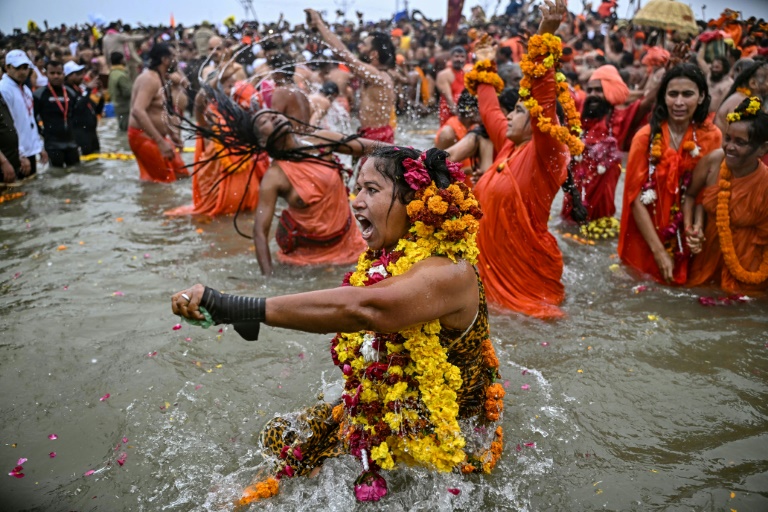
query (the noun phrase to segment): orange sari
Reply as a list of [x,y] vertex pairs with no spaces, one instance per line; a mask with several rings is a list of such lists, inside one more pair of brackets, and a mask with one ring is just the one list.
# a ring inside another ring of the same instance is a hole
[[240,156],[236,157],[222,153],[222,146],[217,142],[198,138],[196,150],[201,147],[200,155],[195,164],[195,171],[192,178],[193,204],[180,207],[165,212],[166,215],[174,216],[185,215],[206,215],[210,216],[234,214],[238,211],[254,210],[258,202],[259,183],[267,169],[269,159],[264,153],[249,157]]
[[[721,132],[711,122],[706,121],[695,127],[697,144],[700,148],[698,156],[694,157],[683,149],[688,141],[693,142],[693,126],[689,126],[683,137],[678,150],[670,148],[669,130],[666,121],[661,124],[661,148],[662,154],[654,175],[656,183],[655,190],[657,198],[654,204],[647,207],[659,238],[665,240],[663,232],[670,224],[673,215],[681,204],[681,182],[687,173],[692,172],[700,158],[721,146]],[[648,180],[649,169],[650,125],[645,125],[633,138],[628,158],[624,189],[621,224],[618,246],[618,254],[624,263],[660,282],[664,282],[651,250],[636,224],[632,210],[632,203],[641,194],[643,187]],[[676,259],[672,283],[680,285],[685,284],[687,280],[689,254],[683,242],[683,255]],[[667,241],[679,249],[676,239]],[[681,240],[684,235],[680,233]]]
[[[550,136],[539,131],[537,120],[532,119],[532,140],[517,147],[506,138],[507,120],[501,111],[494,87],[481,83],[478,87],[478,100],[483,123],[497,151],[496,159],[475,186],[474,192],[483,210],[477,241],[480,251],[478,266],[489,302],[538,318],[556,318],[564,315],[558,306],[564,298],[564,287],[561,281],[563,266],[562,256],[556,240],[548,230],[547,224],[552,202],[567,174],[568,149]],[[543,116],[556,120],[555,108],[556,90],[554,72],[551,68],[543,78],[534,80],[532,93],[544,110]]]
[[[304,232],[320,237],[329,236],[342,230],[352,217],[346,188],[337,169],[333,166],[311,161],[293,162],[280,160],[276,162],[289,180],[291,184],[307,207],[300,209],[288,207],[288,212]],[[293,265],[333,264],[348,264],[357,262],[359,255],[368,248],[361,236],[356,221],[352,219],[349,228],[338,243],[328,246],[300,246],[286,255],[281,249],[277,254],[277,258],[280,262]]]
[[[761,162],[756,171],[742,178],[731,178],[731,196],[729,206],[730,224],[735,252],[743,268],[748,271],[757,271],[768,250],[768,200],[768,167]],[[768,280],[758,284],[750,284],[739,282],[730,272],[723,259],[716,221],[716,213],[719,185],[714,185],[704,189],[699,196],[706,212],[705,239],[702,251],[694,257],[690,270],[688,285],[695,286],[712,282],[718,284],[726,293],[749,293],[768,290]]]

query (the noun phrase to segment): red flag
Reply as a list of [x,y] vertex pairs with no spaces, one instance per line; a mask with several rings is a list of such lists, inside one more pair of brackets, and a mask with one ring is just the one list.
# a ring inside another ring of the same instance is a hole
[[448,11],[444,34],[447,36],[451,36],[457,31],[459,22],[461,18],[463,8],[464,0],[448,0]]

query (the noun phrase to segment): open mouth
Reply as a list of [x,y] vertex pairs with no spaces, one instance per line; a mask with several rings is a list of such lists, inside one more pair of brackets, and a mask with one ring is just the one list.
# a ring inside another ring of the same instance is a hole
[[364,239],[368,239],[371,235],[373,230],[373,225],[368,219],[361,215],[356,215],[355,217],[360,227],[361,234]]

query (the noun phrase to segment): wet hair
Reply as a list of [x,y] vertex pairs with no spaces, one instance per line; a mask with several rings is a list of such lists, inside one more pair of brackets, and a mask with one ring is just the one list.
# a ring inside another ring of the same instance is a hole
[[510,87],[506,87],[508,88],[503,89],[501,93],[498,98],[501,107],[510,112],[514,110],[519,99],[519,94],[517,89]]
[[512,49],[508,46],[503,46],[498,50],[499,54],[503,55],[506,58],[511,60],[512,58]]
[[461,93],[456,104],[458,115],[462,117],[471,117],[477,114],[479,109],[478,105],[478,101],[476,97],[471,95],[465,88]]
[[[408,204],[412,198],[414,191],[407,183],[404,178],[406,170],[403,164],[404,160],[408,158],[415,160],[420,160],[422,154],[420,150],[407,147],[389,146],[375,148],[371,155],[374,162],[374,168],[386,179],[394,184],[390,209],[396,198],[403,204]],[[439,189],[446,189],[451,183],[450,173],[446,164],[448,153],[435,147],[425,152],[424,166],[432,180]]]
[[[218,142],[222,147],[212,157],[196,163],[198,165],[222,159],[227,156],[232,164],[221,172],[221,178],[210,187],[212,191],[231,173],[247,166],[254,161],[251,157],[260,153],[265,153],[275,160],[284,160],[298,162],[307,160],[338,169],[341,175],[344,167],[335,161],[326,159],[323,155],[337,151],[344,146],[349,147],[360,135],[356,134],[348,135],[340,140],[328,139],[317,133],[313,134],[314,144],[300,145],[295,148],[284,148],[280,142],[295,133],[293,127],[297,124],[314,129],[318,128],[286,115],[282,115],[291,122],[278,130],[273,130],[264,141],[255,127],[260,116],[274,113],[274,111],[245,109],[221,90],[202,83],[202,89],[220,115],[208,120],[210,125],[199,125],[193,120],[171,109],[169,113],[175,120],[174,124],[186,132]],[[246,238],[252,238],[238,228],[237,219],[240,212],[256,167],[251,165],[250,174],[233,222],[237,233]]]
[[[752,63],[744,67],[740,73],[736,77],[733,84],[727,94],[726,98],[735,93],[738,88],[748,87],[748,84],[751,78],[756,74],[758,70],[765,66],[768,66],[768,62],[762,59],[755,58]],[[738,61],[735,65],[738,65]]]
[[52,61],[48,61],[45,66],[46,69],[63,66],[62,62],[54,60],[50,60]]
[[661,123],[668,119],[669,114],[665,99],[669,83],[674,79],[679,78],[685,78],[694,82],[704,99],[697,107],[693,114],[692,121],[697,124],[701,124],[705,121],[708,114],[711,98],[709,94],[706,78],[701,70],[698,66],[688,63],[683,63],[677,65],[665,73],[657,93],[656,102],[651,118],[650,123],[651,130],[650,139],[652,141],[655,134],[660,133],[661,127]]
[[149,57],[150,61],[149,66],[150,69],[155,69],[160,65],[163,58],[172,55],[171,46],[167,43],[163,42],[161,43],[157,43],[153,45],[149,52]]
[[268,61],[269,66],[274,70],[272,71],[288,75],[293,75],[295,71],[295,61],[289,56],[284,53],[277,53],[269,58]]
[[768,141],[768,113],[764,112],[761,107],[755,115],[747,114],[746,111],[750,104],[751,98],[745,98],[736,108],[733,112],[741,114],[741,119],[737,122],[744,122],[748,123],[749,146],[755,148]]
[[456,46],[451,49],[450,54],[452,56],[455,54],[461,54],[466,55],[466,50],[461,46]]
[[335,82],[331,81],[326,81],[322,86],[319,92],[326,96],[339,95],[339,90],[338,86]]
[[110,55],[110,64],[113,65],[119,65],[123,63],[124,61],[124,57],[123,53],[119,52],[112,52]]
[[372,49],[377,52],[380,65],[384,66],[388,68],[394,67],[395,61],[395,49],[390,36],[383,32],[376,31],[369,34],[372,38],[371,43]]

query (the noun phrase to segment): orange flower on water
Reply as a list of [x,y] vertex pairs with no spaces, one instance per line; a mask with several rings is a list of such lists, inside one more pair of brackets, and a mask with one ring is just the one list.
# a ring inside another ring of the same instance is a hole
[[268,479],[257,483],[250,486],[245,489],[240,499],[236,502],[236,506],[241,507],[249,504],[257,500],[271,497],[277,494],[279,490],[279,481],[273,477],[269,477]]

